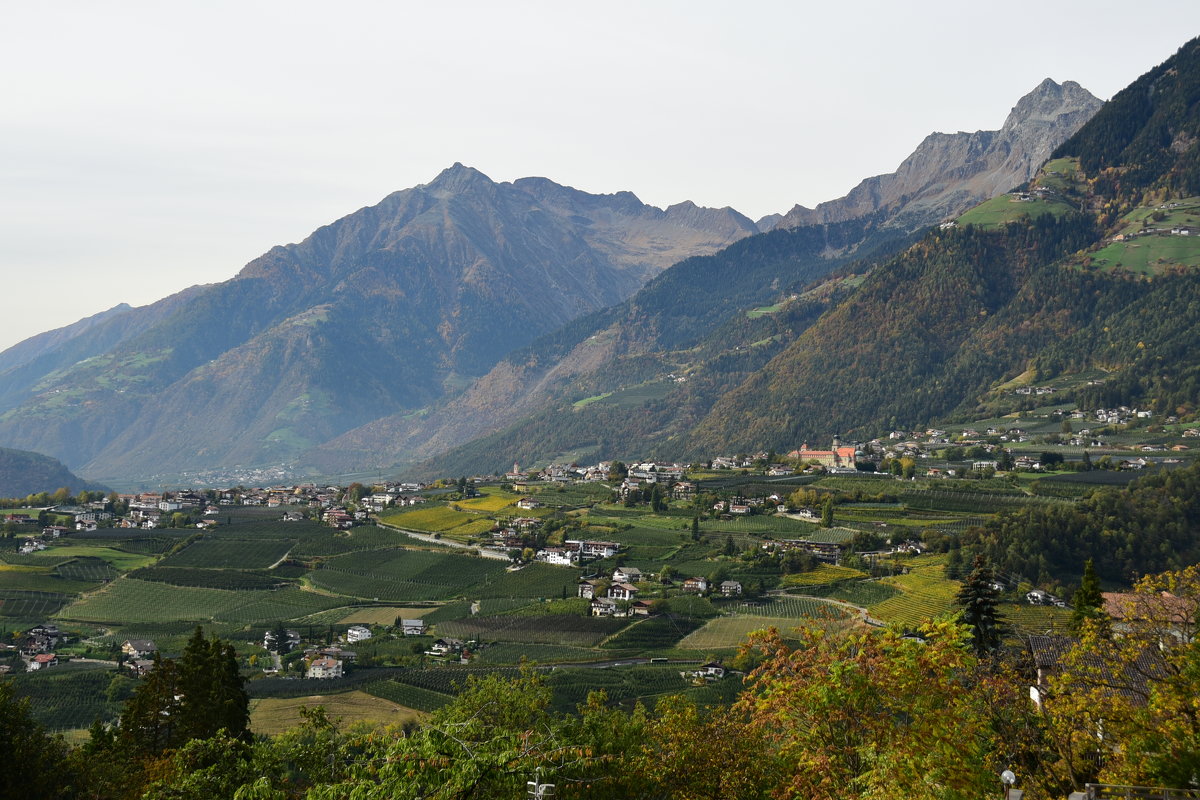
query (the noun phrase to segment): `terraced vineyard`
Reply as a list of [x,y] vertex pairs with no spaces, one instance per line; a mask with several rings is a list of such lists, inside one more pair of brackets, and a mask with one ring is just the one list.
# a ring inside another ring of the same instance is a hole
[[844,580],[866,577],[862,571],[842,566],[837,566],[829,564],[820,564],[814,569],[806,572],[793,574],[785,576],[783,580],[784,585],[801,587],[821,585]]
[[[729,617],[720,617],[709,621],[704,627],[684,638],[679,644],[680,648],[705,652],[730,649],[740,646],[752,632],[772,627],[777,628],[786,639],[789,632],[799,624],[796,616],[783,616],[779,617],[740,615]],[[841,619],[850,619],[848,614]]]
[[944,557],[922,557],[908,574],[880,579],[881,583],[899,590],[900,594],[868,607],[870,615],[885,622],[894,622],[906,625],[913,625],[952,612],[954,600],[961,584],[944,577]]

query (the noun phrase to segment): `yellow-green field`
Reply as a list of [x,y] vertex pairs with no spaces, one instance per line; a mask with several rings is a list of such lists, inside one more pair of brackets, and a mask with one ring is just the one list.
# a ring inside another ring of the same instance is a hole
[[954,599],[961,586],[960,582],[947,579],[944,575],[945,556],[923,556],[912,561],[909,574],[883,578],[880,582],[899,590],[900,594],[868,607],[869,615],[883,621],[913,625],[954,611]]
[[410,619],[420,619],[436,610],[436,606],[424,607],[395,607],[387,606],[383,607],[359,608],[353,610],[339,621],[343,624],[393,625],[397,618]]
[[301,707],[323,706],[329,718],[343,728],[362,722],[376,724],[399,725],[411,720],[417,720],[423,717],[422,713],[360,691],[323,696],[319,695],[299,698],[265,698],[252,701],[250,718],[251,730],[255,733],[273,735],[284,732],[299,725],[303,720],[300,713]]
[[788,575],[784,576],[783,581],[784,586],[809,586],[820,585],[842,580],[866,577],[866,573],[852,568],[827,564],[820,564],[813,570],[806,572]]
[[678,648],[704,651],[709,650],[733,648],[740,646],[752,632],[775,627],[786,637],[801,621],[795,618],[781,617],[734,616],[713,618],[701,628],[691,633],[679,642]]
[[436,506],[415,510],[383,514],[380,518],[381,522],[415,530],[434,532],[444,532],[464,523],[474,521],[477,517],[469,513],[454,510],[446,506]]
[[497,491],[489,491],[484,496],[462,501],[455,503],[462,508],[481,512],[494,513],[511,505],[521,496]]

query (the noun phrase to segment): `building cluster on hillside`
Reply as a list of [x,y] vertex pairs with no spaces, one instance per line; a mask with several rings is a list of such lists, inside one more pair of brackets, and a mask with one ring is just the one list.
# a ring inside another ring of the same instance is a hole
[[[577,596],[591,601],[590,612],[592,616],[616,617],[652,616],[655,612],[655,605],[650,601],[639,597],[640,594],[677,586],[676,581],[661,576],[656,583],[652,576],[635,567],[619,566],[606,575],[596,575],[580,580],[577,586]],[[725,597],[737,597],[743,593],[742,583],[734,580],[726,580],[714,585],[706,577],[694,576],[677,583],[683,593],[703,595],[714,591]]]

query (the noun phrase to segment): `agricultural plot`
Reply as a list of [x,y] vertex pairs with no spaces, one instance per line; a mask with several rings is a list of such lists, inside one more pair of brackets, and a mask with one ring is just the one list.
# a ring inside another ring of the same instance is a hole
[[802,593],[842,601],[864,608],[875,605],[901,594],[900,590],[876,580],[856,580],[815,587],[806,587],[796,590]]
[[727,520],[710,520],[701,522],[701,528],[706,531],[713,531],[723,533],[776,533],[786,538],[796,538],[809,535],[816,526],[812,523],[777,514],[739,517]]
[[72,560],[70,556],[62,556],[44,552],[29,554],[21,554],[15,552],[0,552],[0,563],[12,566],[21,566],[51,568]]
[[541,615],[537,616],[501,615],[489,617],[474,616],[438,624],[438,634],[463,639],[478,639],[482,641],[501,641],[564,645],[579,647],[593,646],[622,627],[626,621],[613,619],[570,615]]
[[908,574],[883,578],[880,583],[899,590],[900,594],[868,607],[870,615],[885,622],[894,622],[904,625],[913,625],[952,612],[954,608],[954,599],[961,585],[958,581],[948,580],[943,573],[944,557],[924,557],[916,563]]
[[65,579],[72,580],[94,582],[106,582],[115,578],[120,574],[110,563],[102,559],[90,557],[78,557],[57,566],[54,571],[59,576]]
[[343,729],[362,722],[372,725],[399,725],[420,719],[421,713],[373,692],[351,691],[336,694],[311,696],[299,698],[261,698],[252,701],[250,711],[250,729],[257,734],[276,735],[303,723],[302,708],[322,707],[330,720]]
[[1014,632],[1024,634],[1065,634],[1069,633],[1072,611],[1056,607],[1013,603],[1000,605],[998,610]]
[[46,591],[10,590],[0,590],[0,617],[37,622],[42,621],[54,615],[74,598],[69,595]]
[[481,665],[492,664],[518,664],[522,659],[539,664],[549,664],[565,662],[585,662],[594,660],[598,657],[594,649],[564,645],[552,645],[532,643],[495,643],[480,650],[474,662]]
[[427,713],[435,711],[452,700],[454,696],[393,680],[382,680],[369,683],[363,687],[363,691],[373,696],[387,700],[404,707]]
[[773,627],[778,629],[785,638],[798,624],[796,617],[734,616],[712,619],[701,628],[680,641],[679,648],[704,652],[735,648],[741,645],[751,633]]
[[108,668],[92,666],[77,669],[73,663],[51,669],[17,675],[12,678],[18,696],[29,700],[31,714],[36,721],[53,732],[88,728],[97,718],[108,722],[115,719],[120,709],[120,704],[107,702],[106,691],[114,675]]
[[787,586],[812,586],[831,583],[838,581],[866,577],[862,571],[846,567],[821,563],[814,569],[807,572],[793,574],[784,576],[782,583]]
[[[310,575],[313,584],[325,590],[354,597],[400,602],[445,599],[469,592],[478,596],[492,584],[503,582],[506,568],[498,561],[440,552],[402,549],[351,554],[331,559]],[[509,593],[494,594],[490,596],[507,596]]]
[[751,616],[755,617],[803,619],[845,619],[851,616],[847,610],[838,605],[814,598],[799,596],[774,596],[761,603],[739,603],[732,607],[738,616]]
[[191,567],[213,569],[265,569],[283,558],[295,544],[295,540],[277,539],[259,539],[249,540],[209,538],[205,537],[159,563],[159,567]]
[[344,599],[326,596],[291,588],[277,591],[247,590],[239,591],[181,586],[123,578],[76,602],[61,612],[62,619],[102,623],[129,624],[183,621],[221,621],[246,623],[293,619],[304,614],[346,603]]
[[517,667],[484,667],[480,668],[460,666],[446,666],[414,670],[399,670],[392,679],[397,682],[414,686],[445,695],[454,696],[473,677],[481,678],[491,674],[510,679],[519,677],[521,670]]
[[89,543],[74,543],[65,545],[53,545],[45,551],[45,555],[63,559],[70,558],[96,558],[106,561],[116,570],[124,572],[142,567],[154,562],[157,558],[153,555],[136,553],[98,544],[94,546]]
[[434,606],[413,607],[409,606],[375,606],[354,609],[339,620],[339,624],[352,625],[356,624],[392,626],[397,619],[423,619],[437,608]]
[[306,558],[339,555],[396,546],[412,540],[400,533],[376,526],[360,526],[347,531],[337,531],[324,527],[317,533],[306,535],[295,545],[290,554],[290,558]]
[[380,517],[381,522],[398,527],[430,533],[448,531],[460,525],[477,520],[478,516],[470,513],[454,510],[447,506],[422,507],[424,508],[384,513]]
[[634,622],[603,642],[602,647],[611,650],[634,650],[639,651],[672,649],[683,639],[704,625],[704,620],[670,614],[664,614]]
[[76,594],[93,589],[102,584],[98,581],[86,581],[66,579],[46,568],[18,566],[0,566],[0,592],[17,590],[34,591],[46,591],[65,594]]
[[272,575],[255,572],[224,569],[209,569],[163,566],[144,567],[131,573],[129,577],[145,581],[166,583],[178,586],[200,587],[235,590],[257,590],[277,588],[291,584]]
[[581,668],[557,668],[546,676],[546,682],[553,693],[552,707],[561,712],[571,712],[584,703],[593,691],[604,691],[610,703],[627,702],[642,699],[653,705],[653,698],[663,695],[678,693],[690,686],[680,674],[681,668],[677,665],[617,667],[605,669]]
[[486,490],[484,496],[461,501],[456,504],[467,510],[485,513],[495,513],[510,506],[518,500],[521,496],[496,490]]

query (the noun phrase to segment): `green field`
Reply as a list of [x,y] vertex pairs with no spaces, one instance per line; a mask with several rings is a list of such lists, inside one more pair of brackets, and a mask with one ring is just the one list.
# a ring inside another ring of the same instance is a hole
[[122,578],[65,608],[59,615],[62,619],[88,622],[133,624],[178,621],[222,621],[234,623],[256,623],[295,618],[325,608],[346,604],[345,599],[325,596],[293,588],[272,591],[252,590],[241,591],[181,586]]
[[1113,242],[1091,255],[1091,265],[1105,271],[1120,269],[1130,272],[1149,275],[1159,274],[1173,266],[1195,267],[1200,266],[1200,235],[1181,236],[1165,233],[1145,235],[1121,242]]
[[214,569],[265,569],[284,557],[293,546],[294,540],[264,539],[211,539],[207,537],[189,545],[179,552],[161,561],[159,567],[192,567]]
[[1077,209],[1067,202],[1056,198],[1044,199],[1035,199],[1023,202],[1015,200],[1008,194],[990,199],[966,212],[956,220],[961,225],[976,225],[984,227],[996,227],[1023,219],[1048,215],[1061,216]]

